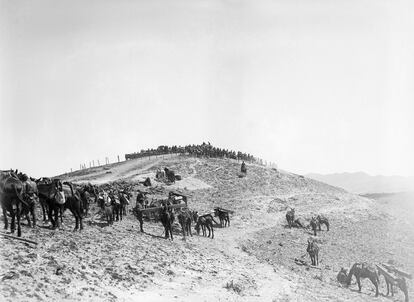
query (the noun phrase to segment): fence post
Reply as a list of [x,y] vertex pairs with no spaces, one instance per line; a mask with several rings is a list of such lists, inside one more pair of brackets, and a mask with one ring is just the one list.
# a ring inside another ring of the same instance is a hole
[[100,166],[100,163],[98,158],[97,163],[98,161],[98,166]]
[[120,159],[118,154],[117,159],[118,157],[118,162],[120,162]]

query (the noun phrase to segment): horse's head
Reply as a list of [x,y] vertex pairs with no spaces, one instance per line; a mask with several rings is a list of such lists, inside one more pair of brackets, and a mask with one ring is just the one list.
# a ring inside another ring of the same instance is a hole
[[27,181],[28,180],[28,176],[25,174],[21,172],[19,172],[18,175],[18,179],[22,181],[23,182]]
[[63,191],[63,185],[61,180],[59,179],[53,179],[52,181],[54,188],[58,190],[59,191]]

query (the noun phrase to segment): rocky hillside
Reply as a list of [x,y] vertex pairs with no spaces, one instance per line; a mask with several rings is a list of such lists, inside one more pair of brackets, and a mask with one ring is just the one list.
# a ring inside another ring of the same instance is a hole
[[[175,225],[174,241],[163,239],[163,229],[160,223],[145,220],[144,227],[145,233],[140,233],[138,221],[131,215],[109,227],[97,214],[85,218],[85,229],[81,232],[71,232],[75,221],[68,210],[65,214],[63,230],[51,231],[45,224],[32,230],[23,225],[23,237],[37,241],[37,246],[3,238],[0,254],[1,300],[16,301],[80,300],[85,301],[173,301],[212,301],[318,301],[390,301],[385,297],[374,298],[373,285],[364,280],[362,293],[357,293],[355,283],[348,290],[336,284],[335,277],[341,266],[348,267],[356,261],[368,260],[378,263],[392,259],[407,270],[414,271],[414,239],[412,230],[396,223],[396,219],[372,200],[347,193],[343,190],[305,177],[256,165],[248,165],[247,177],[238,178],[240,164],[235,161],[216,159],[202,159],[174,156],[134,160],[97,168],[79,171],[63,177],[74,182],[91,182],[97,184],[120,180],[131,183],[135,189],[142,188],[138,182],[149,176],[156,191],[165,196],[169,190],[179,190],[189,196],[189,207],[202,213],[210,212],[217,205],[234,211],[229,228],[215,227],[215,239],[194,235],[183,241],[180,229]],[[323,213],[331,219],[331,231],[318,233],[321,263],[319,269],[295,265],[294,258],[309,262],[306,252],[306,239],[312,235],[303,229],[287,229],[284,216],[288,207],[295,207],[298,216],[308,218],[317,213]],[[154,176],[157,168],[166,166],[173,169],[184,178],[171,186],[155,181]],[[399,291],[392,301],[403,301],[403,296]],[[384,294],[384,281],[380,290]]]

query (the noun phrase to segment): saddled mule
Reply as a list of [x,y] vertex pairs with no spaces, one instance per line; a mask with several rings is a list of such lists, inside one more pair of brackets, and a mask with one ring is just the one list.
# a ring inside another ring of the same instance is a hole
[[171,240],[173,240],[172,227],[173,223],[175,219],[174,213],[172,211],[168,206],[164,206],[159,210],[159,214],[160,220],[164,228],[165,232],[165,238],[167,239],[171,237]]
[[365,279],[366,278],[370,280],[376,288],[376,292],[375,296],[377,297],[379,294],[378,288],[379,284],[379,277],[378,272],[375,266],[371,264],[367,263],[355,263],[351,268],[345,282],[346,286],[348,286],[351,284],[352,276],[355,276],[357,281],[358,287],[358,291],[361,292],[361,279]]
[[94,201],[97,202],[98,196],[94,187],[92,184],[88,183],[89,184],[83,185],[77,190],[80,196],[82,203],[82,210],[85,217],[88,215],[90,204],[89,200],[91,194],[94,198]]
[[311,264],[316,267],[319,263],[319,248],[315,241],[314,240],[310,240],[308,239],[307,253],[309,254],[311,260]]
[[82,230],[83,228],[83,216],[84,210],[82,206],[82,202],[81,198],[79,194],[74,188],[72,183],[68,182],[64,182],[63,185],[63,189],[66,199],[64,210],[69,209],[75,218],[76,222],[76,224],[74,230]]
[[21,219],[21,212],[24,205],[29,206],[25,200],[23,196],[24,192],[24,184],[18,179],[16,175],[10,172],[0,172],[0,200],[5,222],[5,229],[9,228],[8,227],[8,220],[7,213],[9,213],[11,217],[11,232],[14,233],[16,226],[16,217],[17,219],[17,227],[18,237],[21,237],[21,227],[20,223]]
[[[43,217],[43,223],[45,223],[48,219],[48,205],[45,199],[46,198],[40,198],[39,196],[39,202],[41,206]],[[35,181],[36,185],[41,184],[50,184],[54,181],[50,178],[46,177],[43,177],[36,180]]]
[[187,209],[182,209],[178,212],[177,219],[178,217],[178,221],[182,228],[184,238],[189,235],[192,236],[191,227],[192,221],[192,217],[191,212]]
[[223,210],[219,208],[215,208],[214,211],[215,216],[218,216],[219,218],[221,227],[223,227],[223,223],[224,223],[224,227],[229,226],[230,226],[230,221],[229,214],[228,212]]
[[384,281],[385,279],[387,289],[387,293],[386,296],[388,296],[391,290],[391,295],[394,296],[394,286],[396,286],[401,289],[405,296],[405,302],[409,302],[408,291],[406,280],[404,277],[397,277],[396,279],[392,278],[391,277],[380,270],[378,270],[378,276],[379,278],[382,274],[384,277]]
[[293,208],[288,211],[287,211],[286,215],[286,219],[288,223],[289,228],[291,228],[293,223],[295,219],[295,209]]
[[314,232],[314,236],[317,236],[317,230],[320,226],[318,220],[314,217],[312,217],[310,222],[310,226],[313,232]]
[[316,218],[316,219],[318,223],[318,228],[320,232],[321,230],[321,225],[323,224],[327,227],[327,231],[329,231],[329,222],[328,218],[323,215],[318,215]]
[[[36,225],[36,215],[35,206],[39,199],[38,194],[39,196],[38,191],[37,184],[31,179],[27,177],[27,175],[19,173],[19,178],[22,182],[24,187],[23,199],[27,202],[27,205],[22,203],[22,214],[26,216],[27,221],[29,227],[33,225],[34,228]],[[31,216],[33,224],[32,224],[30,220],[30,216]]]
[[51,183],[45,182],[47,183],[38,182],[39,197],[41,201],[47,204],[49,221],[50,219],[53,229],[60,227],[59,219],[59,214],[63,213],[65,209],[69,209],[75,218],[76,222],[74,230],[83,229],[82,212],[82,202],[80,197],[78,193],[74,189],[72,184],[67,182],[63,183],[58,179],[54,179]]
[[197,220],[197,222],[195,226],[195,229],[198,235],[200,232],[200,227],[204,236],[207,236],[207,234],[206,230],[208,230],[208,236],[209,238],[211,234],[211,238],[214,239],[214,233],[213,220],[214,220],[211,214],[206,215],[200,216],[199,216]]

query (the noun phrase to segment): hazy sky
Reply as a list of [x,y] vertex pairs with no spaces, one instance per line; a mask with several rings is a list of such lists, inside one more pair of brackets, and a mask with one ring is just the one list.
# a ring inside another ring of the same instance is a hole
[[414,175],[414,5],[412,1],[350,0],[216,1],[212,0],[82,1],[0,1],[0,122],[1,136],[0,169],[17,168],[35,176],[53,175],[79,168],[79,164],[109,156],[113,162],[116,156],[163,144],[189,144],[209,141],[214,145],[244,151],[277,163],[279,167],[296,173],[321,172],[363,171],[373,174]]

